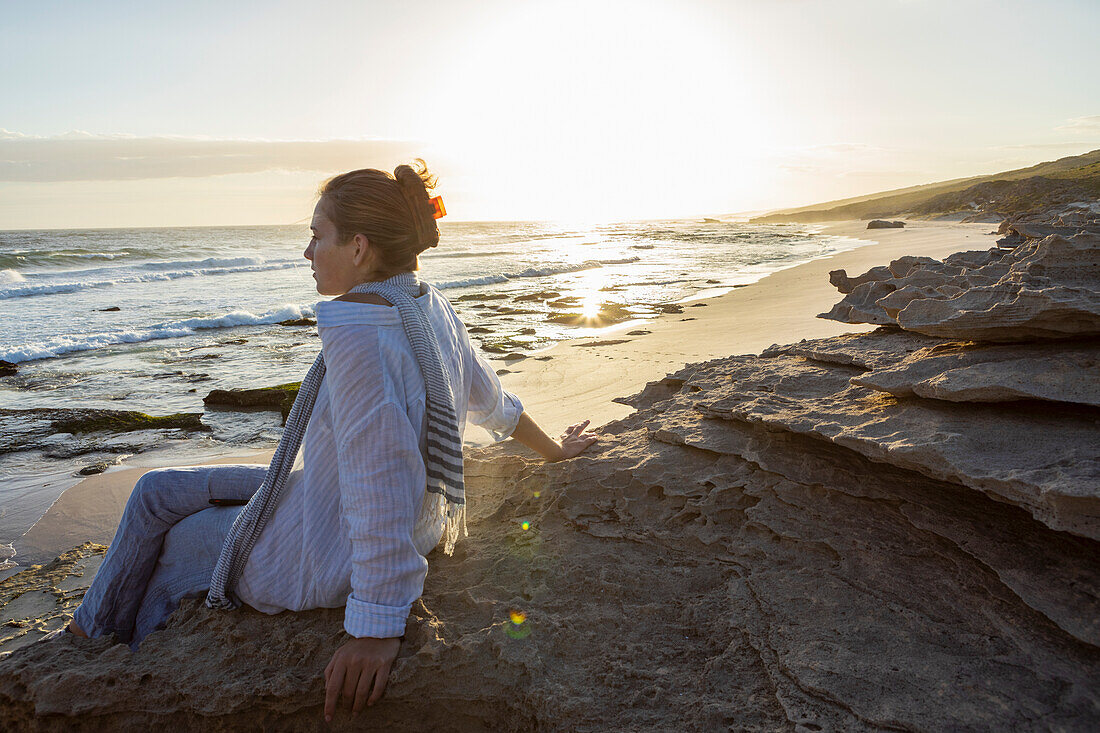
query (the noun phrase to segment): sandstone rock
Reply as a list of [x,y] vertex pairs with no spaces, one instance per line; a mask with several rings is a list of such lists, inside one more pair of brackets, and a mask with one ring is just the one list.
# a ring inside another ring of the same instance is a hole
[[849,323],[865,323],[881,325],[896,324],[895,319],[889,316],[876,302],[892,293],[897,289],[893,283],[875,280],[861,283],[851,289],[847,297],[836,304],[828,313],[818,314],[818,317]]
[[901,228],[905,225],[903,221],[872,220],[867,225],[867,229]]
[[1022,506],[1050,527],[1100,539],[1100,456],[1093,446],[1100,444],[1100,423],[1091,411],[1066,407],[1056,413],[1042,406],[979,404],[898,400],[849,381],[863,373],[857,368],[814,362],[784,355],[765,359],[732,356],[724,366],[732,381],[710,392],[714,398],[698,406],[702,414],[796,432],[834,442],[870,458],[981,491],[999,500]]
[[895,324],[906,330],[947,338],[1007,342],[1049,338],[1069,338],[1100,334],[1100,235],[1079,234],[1067,239],[1054,234],[1040,241],[1027,242],[1006,253],[997,251],[958,253],[941,262],[904,258],[891,263],[888,276],[881,266],[851,279],[843,270],[830,273],[830,281],[847,296],[820,317],[851,323]]
[[1067,338],[1100,334],[1100,291],[1083,288],[1052,287],[1035,290],[1023,286],[1007,291],[995,286],[971,289],[951,299],[925,298],[913,300],[897,313],[897,322],[902,328],[924,334],[949,338],[1004,342],[1032,340],[1038,338]]
[[1057,234],[1064,237],[1070,237],[1078,233],[1078,228],[1074,226],[1058,226],[1026,222],[1013,223],[1007,227],[1008,233],[1014,232],[1020,235],[1024,239],[1042,239],[1053,234]]
[[250,389],[212,390],[203,400],[204,404],[230,408],[235,407],[273,409],[280,411],[284,423],[296,398],[300,383],[289,383],[275,386]]
[[960,402],[1003,402],[1032,399],[1088,405],[1100,407],[1100,341],[1060,344],[1056,350],[1045,344],[985,346],[964,342],[947,342],[917,350],[892,365],[875,367],[872,371],[851,378],[851,383],[903,397],[915,396]]
[[461,302],[475,300],[501,300],[510,298],[509,294],[499,293],[473,293],[464,295],[457,296],[451,299],[455,302]]
[[[1092,730],[1100,723],[1100,574],[1095,540],[1053,531],[1025,511],[920,472],[875,462],[833,440],[792,432],[776,422],[706,417],[700,409],[739,392],[774,388],[778,396],[818,399],[805,381],[821,386],[857,369],[829,364],[822,374],[765,375],[765,364],[796,361],[812,373],[820,364],[784,354],[773,358],[737,357],[687,366],[631,399],[649,405],[601,429],[601,442],[571,462],[531,462],[504,444],[470,452],[466,463],[470,534],[450,557],[434,552],[422,599],[415,603],[384,699],[354,721],[342,709],[331,729],[507,730]],[[248,609],[215,612],[190,599],[135,654],[109,640],[64,638],[18,649],[0,663],[0,729],[321,730],[322,671],[344,636],[341,608],[268,616]]]
[[202,413],[179,413],[161,416],[152,416],[145,413],[134,411],[99,409],[79,409],[57,410],[58,413],[66,413],[51,422],[53,432],[62,433],[121,432],[162,429],[173,429],[191,431],[209,431],[211,428],[201,422]]
[[77,473],[82,476],[87,476],[99,474],[104,472],[111,466],[106,462],[103,461],[87,465],[80,469]]
[[628,343],[631,339],[609,339],[605,340],[600,340],[588,342],[577,342],[573,343],[573,346],[580,347],[595,347],[613,345],[624,343]]
[[[24,569],[0,581],[0,675],[2,675],[4,655],[34,642],[45,633],[61,627],[78,606],[107,550],[106,546],[90,542],[85,543],[66,552],[48,563]],[[0,724],[0,729],[9,730],[9,726]]]
[[841,292],[846,294],[851,292],[854,288],[867,282],[876,281],[886,279],[893,276],[888,266],[878,266],[855,278],[849,278],[844,269],[838,270],[830,271],[829,275],[831,284]]
[[515,297],[514,299],[516,302],[533,301],[539,301],[557,298],[561,295],[558,291],[546,290]]
[[942,344],[942,339],[910,333],[891,328],[880,328],[868,333],[848,334],[826,339],[805,340],[789,345],[772,345],[761,353],[761,357],[767,358],[787,354],[823,362],[852,366],[867,370],[893,366],[915,352]]

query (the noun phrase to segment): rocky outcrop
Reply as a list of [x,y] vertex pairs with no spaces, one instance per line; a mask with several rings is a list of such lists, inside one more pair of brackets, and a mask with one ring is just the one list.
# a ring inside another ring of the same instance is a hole
[[867,223],[867,229],[903,228],[905,226],[905,222],[896,220],[889,221],[885,220],[875,219]]
[[295,382],[269,387],[246,389],[220,390],[211,390],[203,400],[204,404],[230,408],[235,407],[253,408],[278,410],[281,414],[284,424],[293,404],[300,386],[300,382]]
[[1100,407],[1100,340],[1063,343],[1055,351],[1047,344],[985,345],[968,342],[948,342],[920,349],[904,359],[853,378],[851,384],[868,387],[900,397],[914,396],[959,402],[1010,402],[1020,400],[1040,400]]
[[[62,626],[77,608],[107,550],[105,545],[87,542],[64,553],[49,563],[34,566],[0,581],[0,655],[31,644],[45,633]],[[10,726],[2,725],[0,729],[8,730]]]
[[[599,448],[561,465],[532,462],[499,445],[469,455],[470,534],[451,557],[433,553],[424,596],[414,607],[384,700],[354,722],[342,711],[332,725],[336,730],[416,726],[444,730],[600,730],[613,721],[616,729],[1037,729],[1090,730],[1100,721],[1100,625],[1096,599],[1100,584],[1095,541],[1048,528],[1023,510],[949,481],[873,460],[835,441],[738,416],[723,407],[732,373],[740,391],[777,383],[745,372],[753,356],[690,365],[626,401],[640,406],[634,415],[605,427]],[[63,639],[22,648],[0,663],[0,728],[15,730],[93,730],[167,725],[174,730],[321,729],[322,669],[343,639],[340,609],[268,616],[249,610],[216,612],[190,600],[134,654],[107,639]],[[762,364],[794,359],[787,354],[756,359]],[[805,360],[810,382],[820,363]]]
[[155,444],[162,438],[177,437],[196,431],[210,431],[210,427],[201,421],[203,413],[180,413],[154,417],[142,412],[91,408],[38,408],[16,409],[0,408],[0,455],[20,451],[41,450],[47,457],[64,458],[96,452],[127,453],[138,453]]
[[202,413],[180,413],[162,416],[151,416],[143,412],[99,409],[75,409],[64,411],[64,416],[52,421],[51,427],[54,432],[67,433],[120,432],[172,429],[190,431],[210,431],[209,427],[201,422]]
[[[837,442],[864,455],[984,492],[997,499],[1021,506],[1050,527],[1100,540],[1100,433],[1100,264],[1100,235],[1084,233],[1067,238],[1054,234],[1025,242],[1010,251],[961,252],[940,261],[903,258],[852,279],[842,270],[831,273],[831,281],[846,297],[822,318],[892,325],[872,333],[771,348],[762,354],[773,361],[742,367],[761,379],[775,379],[776,389],[763,394],[738,392],[734,378],[730,397],[707,408]],[[813,359],[812,375],[799,366],[797,359]],[[797,395],[785,395],[787,384],[797,384]]]
[[[1050,527],[1100,540],[1100,452],[1100,415],[1094,409],[1077,405],[1073,398],[1083,393],[1095,399],[1100,377],[1100,345],[1084,346],[1062,358],[1057,353],[1047,357],[1072,371],[1075,361],[1092,365],[1081,374],[1052,375],[1048,383],[1039,372],[996,374],[997,354],[990,355],[979,345],[952,343],[918,349],[893,365],[883,358],[868,372],[865,367],[819,358],[810,362],[801,354],[815,347],[811,341],[793,351],[772,347],[763,357],[732,357],[724,367],[731,380],[712,391],[714,398],[698,408],[706,415],[755,423],[834,442],[876,461],[884,462],[986,493],[996,499],[1021,506]],[[849,348],[858,349],[864,344],[879,353],[902,348],[908,334],[882,330],[848,341]],[[960,392],[963,399],[894,399],[936,390],[946,372],[947,390]],[[1021,403],[1010,393],[1014,387],[1022,391],[1046,391],[1046,397],[1065,403],[1054,409],[1046,402]],[[1037,370],[1044,362],[1042,355],[1032,357]],[[919,377],[913,387],[907,384],[906,375]],[[979,373],[967,375],[967,366]]]
[[[635,412],[600,429],[601,441],[573,460],[545,465],[506,443],[466,452],[469,534],[450,557],[433,552],[423,596],[413,607],[384,698],[354,721],[342,710],[330,728],[538,731],[652,730],[1096,730],[1100,725],[1100,440],[1095,337],[1011,344],[951,340],[891,325],[872,332],[771,347],[758,356],[733,356],[690,365],[623,399]],[[81,591],[73,582],[64,596],[56,567],[29,569],[0,584],[0,599],[23,644],[0,662],[0,730],[167,729],[185,731],[322,729],[323,670],[344,636],[341,608],[270,616],[245,608],[227,614],[190,599],[134,653],[106,638],[26,643],[61,620]],[[1015,270],[992,253],[963,253],[943,261],[898,262],[858,284],[836,277],[853,294],[884,281],[933,275],[982,278],[1040,286],[1041,276],[1080,290],[1088,286],[1041,257]],[[8,609],[35,592],[52,601],[46,620],[15,619]]]
[[895,260],[887,269],[879,267],[852,279],[842,270],[830,273],[831,280],[847,296],[823,317],[844,322],[895,325],[909,331],[946,338],[1004,342],[1100,335],[1100,234],[1078,234],[1068,238],[1055,235],[1023,244],[1007,252],[997,249],[957,253],[940,262]]
[[1042,223],[1022,222],[1005,222],[998,232],[1006,235],[997,241],[998,246],[1011,248],[1030,240],[1042,239],[1054,233],[1064,237],[1072,236],[1078,233],[1078,228],[1074,227],[1050,225]]
[[1030,239],[1040,239],[1053,233],[1065,236],[1081,233],[1100,234],[1100,200],[1084,200],[1046,209],[1015,214],[1003,220],[996,233],[1005,237],[997,242],[1002,246],[1014,246]]

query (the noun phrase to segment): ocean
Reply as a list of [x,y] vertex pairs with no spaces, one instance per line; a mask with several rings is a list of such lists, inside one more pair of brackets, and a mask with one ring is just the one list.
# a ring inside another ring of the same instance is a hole
[[[281,434],[279,413],[205,410],[208,432],[146,431],[91,438],[62,434],[42,437],[43,421],[24,411],[39,408],[110,408],[161,414],[204,411],[202,399],[211,389],[255,388],[299,380],[316,357],[320,342],[309,320],[318,300],[308,261],[302,255],[309,238],[308,224],[277,226],[26,231],[0,231],[0,359],[17,364],[17,374],[0,378],[0,567],[13,553],[11,546],[76,479],[77,469],[98,462],[116,463],[136,454],[194,457],[273,447]],[[665,220],[578,226],[544,222],[440,222],[441,244],[421,255],[420,276],[445,292],[488,358],[511,352],[533,353],[562,340],[632,328],[683,301],[716,295],[757,280],[771,272],[863,244],[857,240],[824,235],[813,225],[752,225],[744,223]]]

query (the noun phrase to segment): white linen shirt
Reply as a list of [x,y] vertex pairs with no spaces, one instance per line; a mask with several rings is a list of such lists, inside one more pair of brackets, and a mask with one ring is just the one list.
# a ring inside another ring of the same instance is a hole
[[[315,313],[327,369],[300,449],[274,512],[255,543],[235,590],[242,602],[266,613],[346,606],[344,628],[352,637],[401,637],[411,605],[421,596],[428,565],[425,556],[439,543],[445,525],[441,514],[417,524],[421,508],[432,500],[426,489],[426,430],[425,385],[397,307],[337,300],[318,302]],[[503,441],[512,434],[524,409],[519,399],[503,389],[493,367],[477,353],[461,321],[443,294],[430,284],[426,293],[416,298],[428,316],[451,380],[460,433],[464,433],[466,419],[487,429],[495,441]]]

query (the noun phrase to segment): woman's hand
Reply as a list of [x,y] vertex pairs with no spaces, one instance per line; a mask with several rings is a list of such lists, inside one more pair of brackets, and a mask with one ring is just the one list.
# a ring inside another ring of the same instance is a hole
[[[353,715],[357,715],[365,703],[369,706],[382,697],[391,666],[398,653],[401,637],[381,638],[366,637],[352,639],[337,649],[324,672],[326,687],[324,714],[326,722],[331,721],[336,709],[337,701],[341,692],[351,708]],[[370,691],[372,680],[375,688]]]
[[548,462],[552,462],[569,459],[577,455],[597,440],[597,436],[583,433],[590,420],[569,426],[562,435],[560,444],[544,432],[525,410],[521,415],[511,437],[544,457]]
[[580,453],[598,440],[597,436],[590,434],[585,434],[584,430],[591,421],[586,419],[584,422],[569,426],[561,438],[561,446],[562,460],[572,458]]

